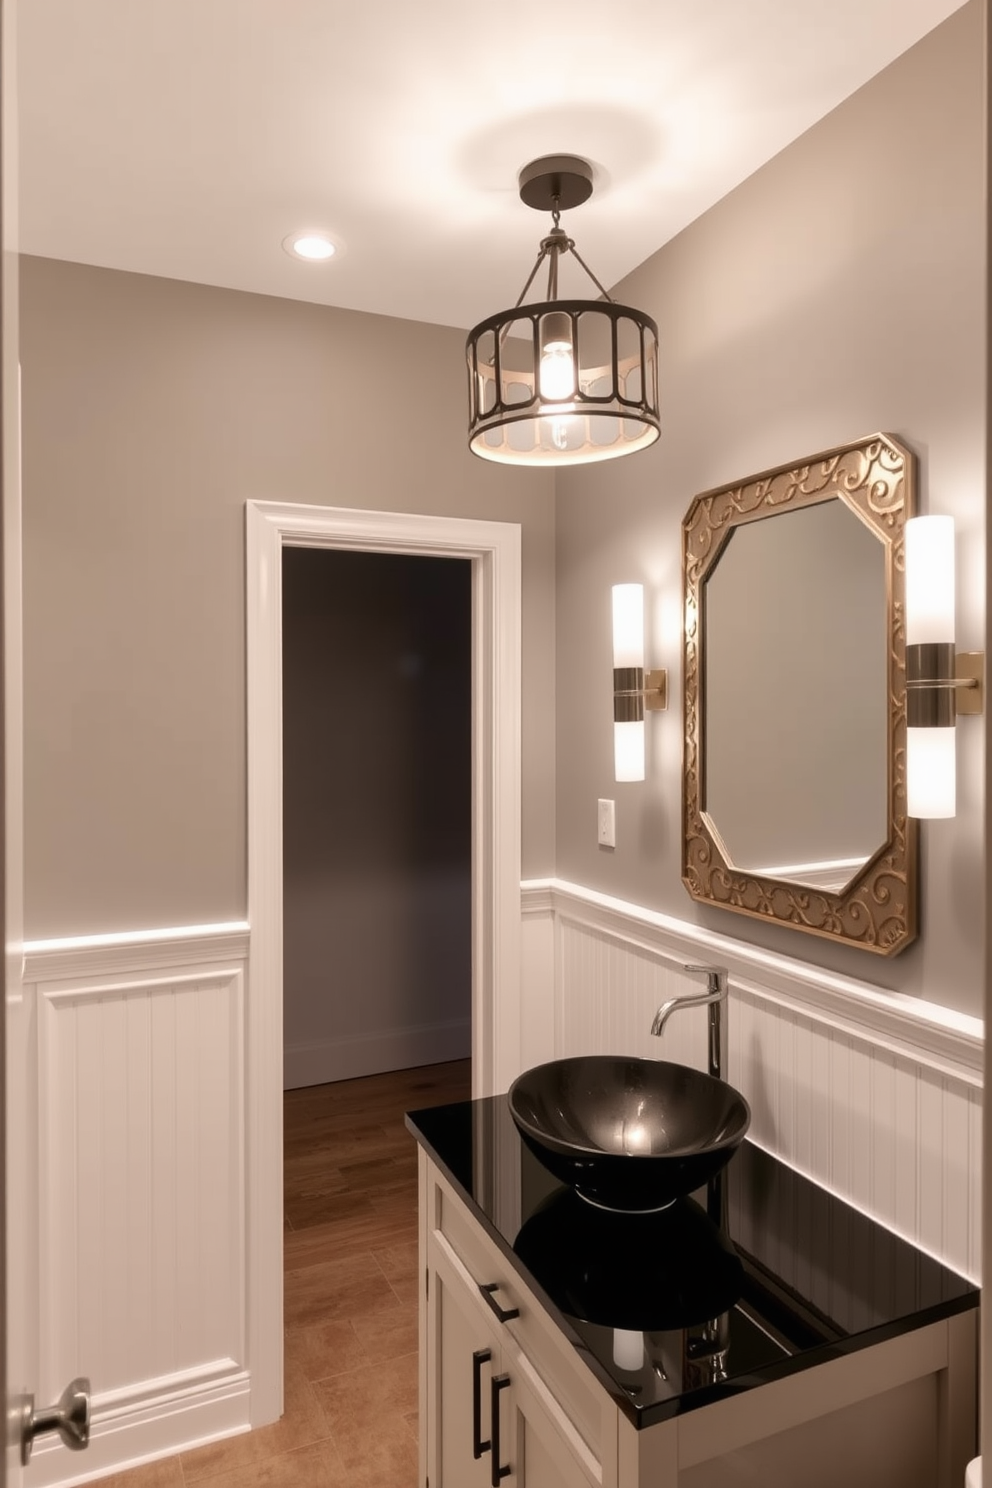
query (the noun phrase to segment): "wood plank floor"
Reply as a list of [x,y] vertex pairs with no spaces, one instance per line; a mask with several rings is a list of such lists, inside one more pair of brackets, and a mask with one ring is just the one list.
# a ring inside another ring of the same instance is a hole
[[416,1488],[417,1374],[417,1147],[402,1123],[405,1110],[470,1098],[470,1062],[460,1061],[287,1092],[285,1096],[285,1415],[275,1424],[102,1480],[112,1488],[297,1488]]

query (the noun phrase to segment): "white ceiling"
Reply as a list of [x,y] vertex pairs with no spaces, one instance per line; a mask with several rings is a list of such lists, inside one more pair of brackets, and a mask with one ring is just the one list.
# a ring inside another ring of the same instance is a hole
[[[962,0],[532,0],[45,0],[19,0],[20,244],[25,252],[464,327],[516,300],[550,220],[522,205],[516,193],[517,170],[536,155],[561,152],[583,155],[595,166],[595,197],[563,221],[602,282],[612,284],[958,7]],[[281,240],[299,228],[327,230],[343,248],[328,265],[303,264],[286,255]]]

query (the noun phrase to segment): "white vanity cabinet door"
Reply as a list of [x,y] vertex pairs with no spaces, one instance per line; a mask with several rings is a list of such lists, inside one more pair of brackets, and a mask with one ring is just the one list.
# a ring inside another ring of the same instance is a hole
[[499,1466],[508,1466],[511,1472],[502,1481],[516,1488],[600,1488],[602,1478],[586,1454],[584,1461],[576,1451],[576,1439],[560,1409],[528,1368],[525,1358],[508,1349],[503,1354],[503,1378],[508,1379],[508,1388],[498,1396],[499,1420],[499,1443]]
[[[433,1255],[428,1288],[429,1334],[429,1374],[421,1389],[426,1388],[428,1413],[427,1430],[428,1457],[426,1473],[432,1488],[489,1488],[491,1481],[491,1381],[500,1371],[500,1344],[470,1289],[445,1256]],[[475,1455],[477,1441],[485,1445],[480,1456]]]
[[[510,1488],[616,1488],[617,1439],[616,1408],[577,1361],[530,1294],[503,1270],[505,1262],[430,1163],[423,1161],[421,1175],[421,1260],[424,1276],[421,1340],[420,1485],[431,1488],[491,1488],[493,1477],[493,1412],[498,1400],[499,1467],[510,1468],[496,1481]],[[502,1323],[480,1289],[495,1285],[493,1303],[514,1313]],[[474,1455],[478,1440],[486,1444],[481,1456]],[[476,1361],[476,1355],[486,1352],[492,1357]]]
[[455,1257],[433,1245],[427,1291],[429,1315],[428,1443],[426,1473],[432,1488],[492,1488],[494,1465],[504,1469],[497,1480],[510,1488],[601,1488],[601,1476],[576,1448],[568,1420],[524,1353],[507,1336],[501,1339],[480,1302],[477,1284]]

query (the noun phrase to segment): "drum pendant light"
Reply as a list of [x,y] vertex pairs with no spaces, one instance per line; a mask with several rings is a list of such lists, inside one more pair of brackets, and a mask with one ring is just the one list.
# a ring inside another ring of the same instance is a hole
[[[519,465],[567,465],[608,459],[648,447],[658,438],[658,339],[655,321],[641,312],[615,303],[577,252],[573,241],[560,226],[560,213],[585,201],[592,193],[592,169],[586,161],[572,156],[547,156],[526,165],[519,175],[519,193],[526,206],[552,213],[553,229],[540,243],[537,260],[514,307],[487,318],[471,329],[466,345],[469,391],[469,445],[474,453],[493,461]],[[584,300],[558,298],[559,261],[570,252],[603,298]],[[548,269],[546,300],[522,303],[545,261]]]

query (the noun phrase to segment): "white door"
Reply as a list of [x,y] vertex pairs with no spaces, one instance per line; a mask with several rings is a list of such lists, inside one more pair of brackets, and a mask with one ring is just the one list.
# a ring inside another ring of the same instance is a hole
[[[19,734],[21,719],[9,688],[19,682],[19,666],[13,653],[20,650],[19,586],[11,583],[10,574],[19,568],[19,436],[16,235],[16,103],[14,53],[15,0],[0,0],[0,95],[2,99],[0,185],[2,192],[2,281],[0,285],[0,324],[3,328],[0,355],[0,437],[2,441],[2,607],[4,678],[3,737],[0,741],[0,819],[3,823],[4,852],[0,864],[3,892],[0,896],[0,913],[7,950],[5,969],[5,1057],[0,1069],[5,1088],[3,1112],[5,1143],[0,1158],[5,1170],[4,1222],[6,1243],[6,1278],[0,1278],[5,1287],[6,1383],[8,1420],[27,1388],[31,1374],[26,1313],[28,1284],[28,1171],[25,1136],[30,1131],[27,1082],[27,1016],[22,997],[18,891],[21,877],[21,842],[18,827],[19,803],[12,800],[6,767],[19,765],[20,749],[8,743],[8,732]],[[4,1480],[9,1488],[20,1488],[23,1479],[20,1448],[14,1432],[8,1432]]]
[[427,1477],[440,1488],[489,1488],[492,1475],[491,1409],[494,1396],[492,1382],[500,1367],[499,1343],[479,1305],[478,1292],[456,1273],[444,1254],[435,1254],[431,1266],[429,1300],[433,1348],[429,1362],[426,1415]]
[[[28,1312],[31,1289],[27,1216],[31,1211],[24,1135],[27,1130],[28,1091],[27,1086],[27,1018],[21,990],[19,961],[20,955],[8,953],[6,973],[5,1062],[5,1151],[6,1305],[6,1370],[8,1418],[12,1418],[30,1392],[36,1375],[36,1362],[30,1358]],[[23,1477],[20,1444],[14,1432],[7,1434],[6,1488],[20,1488]]]
[[0,1242],[5,1241],[6,1273],[0,1280],[0,1312],[5,1328],[5,1392],[9,1432],[0,1488],[22,1488],[25,1447],[37,1430],[55,1430],[74,1447],[85,1447],[89,1430],[88,1390],[77,1380],[57,1404],[33,1400],[38,1361],[36,1242],[32,1223],[38,1207],[38,1185],[31,1143],[35,1097],[28,1008],[23,995],[23,913],[22,750],[20,405],[18,345],[16,27],[16,0],[0,0],[0,224],[2,228],[2,271],[0,275],[0,470],[2,474],[2,558],[0,566],[3,678],[0,739],[0,818],[3,846],[0,856],[0,923],[5,951],[3,1050],[0,1079],[3,1143],[0,1147],[0,1175],[4,1180],[4,1202],[0,1210]]

